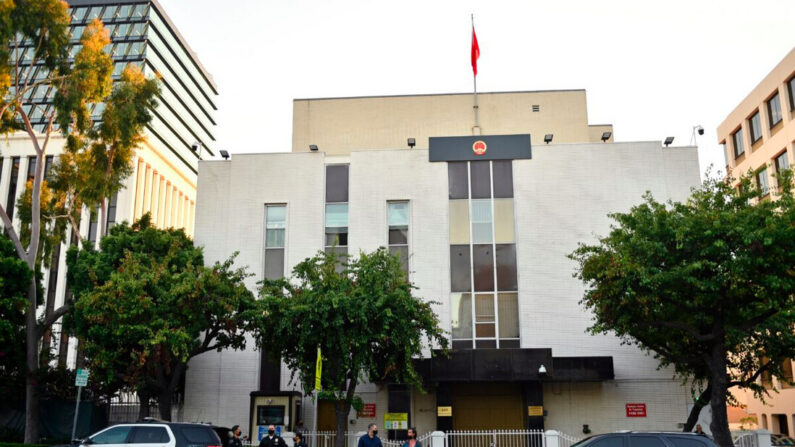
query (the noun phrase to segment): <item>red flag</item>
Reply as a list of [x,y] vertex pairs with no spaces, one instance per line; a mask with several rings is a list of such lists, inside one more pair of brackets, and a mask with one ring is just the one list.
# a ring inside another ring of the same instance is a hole
[[472,33],[471,61],[474,75],[475,77],[477,74],[477,61],[480,55],[480,52],[476,35],[475,30],[473,24]]

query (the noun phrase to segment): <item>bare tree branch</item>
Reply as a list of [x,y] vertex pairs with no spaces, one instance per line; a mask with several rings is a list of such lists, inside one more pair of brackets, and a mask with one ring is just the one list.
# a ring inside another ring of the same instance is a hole
[[55,310],[44,318],[39,328],[39,332],[37,335],[40,337],[46,329],[53,325],[56,321],[62,317],[69,311],[70,307],[68,305],[64,305],[59,308]]
[[22,261],[27,259],[27,254],[24,249],[21,243],[20,239],[13,226],[12,222],[7,213],[4,206],[0,204],[0,218],[3,222],[9,237],[13,242],[18,255]]

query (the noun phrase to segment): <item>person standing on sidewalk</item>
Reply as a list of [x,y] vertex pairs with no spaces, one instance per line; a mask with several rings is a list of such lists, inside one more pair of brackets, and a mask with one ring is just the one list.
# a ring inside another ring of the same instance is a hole
[[402,447],[422,447],[421,442],[417,440],[417,432],[415,427],[408,428],[408,440],[404,443]]
[[377,425],[372,423],[368,425],[368,432],[360,438],[358,443],[358,447],[383,447],[382,443],[379,437],[377,436],[378,432]]
[[234,425],[231,430],[232,432],[232,436],[228,442],[228,447],[242,447],[242,440],[240,439],[241,431],[238,425]]
[[279,436],[275,434],[275,425],[269,425],[268,430],[268,435],[262,438],[260,442],[259,447],[286,447],[285,441]]

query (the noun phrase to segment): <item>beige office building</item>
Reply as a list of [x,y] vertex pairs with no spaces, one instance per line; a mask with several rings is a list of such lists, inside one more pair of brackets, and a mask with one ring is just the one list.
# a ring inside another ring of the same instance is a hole
[[[727,172],[735,178],[750,172],[755,183],[768,190],[774,192],[777,186],[775,174],[790,168],[794,160],[795,146],[795,47],[779,64],[752,90],[728,116],[718,128],[719,142],[724,145],[727,162]],[[787,361],[785,367],[787,374],[786,380],[774,377],[764,377],[762,382],[771,392],[765,403],[755,399],[750,391],[736,391],[735,395],[741,403],[747,405],[746,412],[752,418],[756,418],[759,427],[778,433],[795,435],[795,390],[786,381],[793,382],[792,361]],[[772,391],[774,387],[778,392]]]

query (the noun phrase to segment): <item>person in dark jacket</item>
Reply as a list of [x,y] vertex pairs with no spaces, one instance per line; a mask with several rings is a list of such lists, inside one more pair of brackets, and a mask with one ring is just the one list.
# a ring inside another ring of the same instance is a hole
[[242,447],[242,441],[240,437],[241,431],[238,425],[234,425],[231,430],[232,436],[228,442],[228,447]]
[[358,443],[358,447],[383,447],[382,443],[379,437],[377,436],[378,432],[376,424],[372,423],[368,425],[368,432],[360,438]]
[[286,447],[285,441],[279,436],[275,434],[275,425],[269,425],[268,429],[268,433],[260,442],[259,447]]
[[417,438],[417,432],[415,427],[408,428],[408,440],[404,443],[402,447],[422,447],[421,442]]
[[299,431],[297,432],[296,432],[293,438],[294,443],[294,447],[307,447],[307,443],[303,440],[303,436],[301,432]]

